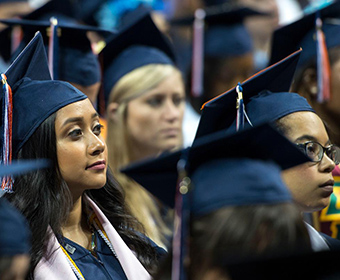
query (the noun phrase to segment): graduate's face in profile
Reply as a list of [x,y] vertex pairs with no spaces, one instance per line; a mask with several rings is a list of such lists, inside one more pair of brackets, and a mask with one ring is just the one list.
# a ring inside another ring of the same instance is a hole
[[57,143],[57,152],[58,164],[62,178],[65,180],[73,195],[81,195],[84,190],[100,188],[104,186],[106,182],[107,158],[107,150],[105,142],[101,135],[101,126],[99,122],[99,117],[88,98],[66,106],[59,110],[56,115],[55,127]]
[[182,145],[182,123],[185,105],[185,92],[183,83],[180,74],[176,72],[172,75],[166,78],[157,86],[141,96],[129,102],[127,108],[127,117],[126,121],[128,137],[131,145],[132,152],[152,156],[166,150],[170,150]]
[[[282,172],[283,179],[292,193],[294,199],[304,212],[311,212],[320,210],[327,206],[329,202],[330,196],[332,194],[334,181],[333,182],[332,171],[335,166],[334,162],[325,154],[320,162],[309,162],[287,170]],[[287,128],[286,135],[293,143],[304,143],[308,141],[315,141],[325,147],[330,146],[330,141],[322,120],[315,114],[311,112],[297,112],[284,117],[282,120]]]

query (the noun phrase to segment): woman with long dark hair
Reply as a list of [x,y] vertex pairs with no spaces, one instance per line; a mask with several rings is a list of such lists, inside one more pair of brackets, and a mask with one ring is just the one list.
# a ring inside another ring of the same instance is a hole
[[139,233],[142,229],[126,208],[123,191],[109,173],[106,144],[101,135],[101,126],[98,115],[87,97],[68,83],[50,80],[42,40],[39,34],[26,48],[6,73],[13,92],[13,156],[19,159],[46,158],[53,162],[51,169],[37,171],[30,174],[17,177],[13,185],[13,192],[5,195],[24,215],[28,220],[32,233],[31,265],[28,279],[149,279],[156,266],[157,252],[151,241]]

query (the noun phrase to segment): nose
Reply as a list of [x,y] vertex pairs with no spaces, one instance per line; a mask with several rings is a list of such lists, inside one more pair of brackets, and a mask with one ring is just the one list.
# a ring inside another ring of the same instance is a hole
[[100,154],[103,153],[106,147],[105,141],[104,140],[93,133],[92,132],[89,141],[88,150],[90,155],[95,156]]
[[328,173],[332,172],[335,167],[335,165],[334,161],[329,158],[325,152],[324,155],[319,165],[319,169],[321,172],[325,172]]
[[164,116],[167,121],[172,122],[173,122],[179,119],[181,112],[181,106],[176,106],[172,100],[173,99],[169,99],[168,101],[167,99],[166,105],[164,109]]

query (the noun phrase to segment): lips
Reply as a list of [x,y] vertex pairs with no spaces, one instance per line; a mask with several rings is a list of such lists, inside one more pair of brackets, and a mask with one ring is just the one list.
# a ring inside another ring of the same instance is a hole
[[328,193],[332,194],[331,193],[333,192],[334,180],[330,179],[332,180],[329,180],[323,184],[319,186],[322,189]]
[[175,128],[167,128],[169,129],[165,129],[161,130],[162,133],[168,136],[177,136],[179,134],[180,130],[181,129]]
[[106,165],[106,161],[104,160],[100,161],[98,161],[86,167],[86,170],[100,170],[105,169]]

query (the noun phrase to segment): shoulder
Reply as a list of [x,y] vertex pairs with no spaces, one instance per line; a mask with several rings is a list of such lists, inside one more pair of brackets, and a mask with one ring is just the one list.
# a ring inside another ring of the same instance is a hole
[[139,235],[148,243],[155,249],[157,255],[157,259],[159,260],[165,256],[167,255],[167,251],[163,248],[159,246],[152,240],[148,237],[143,234],[138,232],[138,236]]
[[324,233],[321,233],[320,231],[320,235],[324,238],[330,249],[331,250],[338,250],[336,251],[340,250],[340,240],[333,238],[328,235]]

